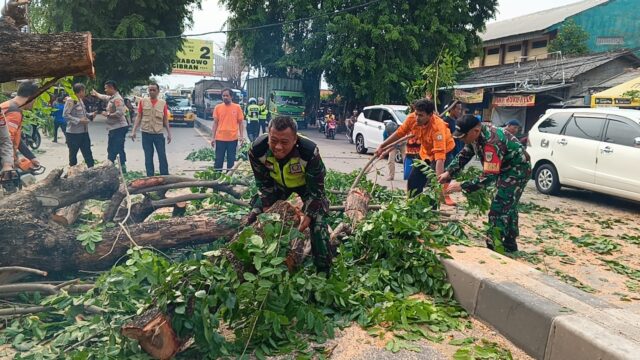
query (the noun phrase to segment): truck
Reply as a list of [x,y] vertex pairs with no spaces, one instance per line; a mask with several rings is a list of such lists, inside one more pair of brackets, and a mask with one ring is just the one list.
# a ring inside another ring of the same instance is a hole
[[293,118],[297,123],[299,128],[305,128],[308,126],[304,116],[305,104],[305,95],[303,91],[302,81],[298,79],[267,77],[261,77],[247,80],[247,92],[249,98],[256,98],[263,97],[270,112],[272,118],[279,115],[287,115]]
[[236,89],[234,84],[228,81],[216,80],[199,80],[194,86],[192,97],[193,106],[195,107],[197,116],[208,121],[212,119],[212,112],[216,105],[222,102],[222,90],[226,88],[232,89],[233,95],[232,93],[233,101],[236,103],[242,104],[242,92],[238,89]]

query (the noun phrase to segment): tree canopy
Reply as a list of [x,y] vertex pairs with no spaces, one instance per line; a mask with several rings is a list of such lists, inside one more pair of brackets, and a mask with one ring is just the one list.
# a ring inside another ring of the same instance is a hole
[[[246,62],[272,76],[311,74],[318,78],[324,72],[328,83],[347,101],[360,104],[404,101],[407,97],[401,84],[413,82],[419,75],[421,69],[434,61],[443,50],[447,49],[465,62],[472,58],[480,40],[476,32],[483,30],[486,20],[494,15],[498,0],[475,0],[417,1],[378,0],[374,1],[359,0],[353,1],[277,0],[266,3],[256,1],[222,0],[232,14],[227,24],[233,29],[287,22],[280,26],[271,26],[256,30],[232,32],[228,40],[228,47],[238,44],[243,48]],[[293,21],[302,18],[308,19],[303,21]]]
[[589,53],[589,49],[587,43],[589,36],[588,32],[574,21],[573,19],[569,19],[563,24],[558,33],[558,36],[550,42],[549,51],[552,52],[561,51],[563,55],[572,56],[583,55]]
[[93,40],[93,49],[95,53],[96,82],[100,84],[109,78],[117,81],[122,90],[127,90],[136,85],[145,83],[152,74],[165,74],[171,72],[171,65],[182,45],[182,38],[164,38],[168,36],[183,34],[184,28],[191,24],[193,10],[200,7],[201,0],[156,0],[152,1],[142,0],[113,0],[94,2],[92,6],[81,0],[36,0],[30,6],[30,13],[33,29],[38,32],[90,31],[94,38],[160,37],[160,39],[148,40],[110,41]]

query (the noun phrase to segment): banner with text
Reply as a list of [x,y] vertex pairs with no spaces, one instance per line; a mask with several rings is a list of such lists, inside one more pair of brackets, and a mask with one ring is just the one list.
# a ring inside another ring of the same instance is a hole
[[172,64],[172,74],[184,74],[191,75],[212,76],[214,67],[213,46],[213,42],[211,41],[195,39],[184,39],[182,50],[178,52],[176,62]]
[[479,89],[472,91],[467,91],[456,89],[454,92],[454,98],[466,104],[474,104],[483,102],[483,89]]
[[499,97],[495,96],[493,99],[493,105],[500,107],[531,107],[535,105],[535,95],[513,95],[511,96]]

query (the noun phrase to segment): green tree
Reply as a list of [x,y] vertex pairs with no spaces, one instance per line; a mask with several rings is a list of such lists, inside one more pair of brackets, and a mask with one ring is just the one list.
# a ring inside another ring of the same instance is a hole
[[477,33],[484,28],[486,20],[494,16],[497,0],[458,0],[436,1],[413,0],[408,1],[382,0],[355,13],[342,13],[333,18],[329,28],[328,36],[331,40],[325,55],[327,81],[343,96],[358,103],[405,102],[406,95],[402,84],[412,83],[424,67],[435,62],[442,50],[447,49],[464,63],[472,58],[475,50],[480,43]]
[[549,48],[549,52],[555,52],[560,51],[564,55],[572,56],[573,55],[583,55],[589,53],[589,49],[587,43],[589,36],[588,32],[574,21],[573,19],[566,20],[560,29],[559,28],[558,36],[550,42]]
[[[227,24],[233,29],[285,22],[282,26],[268,27],[257,30],[230,33],[228,47],[238,44],[243,48],[246,62],[254,67],[264,69],[267,75],[280,76],[284,74],[302,77],[308,94],[312,90],[317,91],[321,75],[323,71],[328,82],[346,102],[362,104],[405,101],[405,92],[401,84],[413,82],[422,68],[435,61],[442,49],[451,49],[464,62],[472,58],[480,40],[476,33],[483,29],[486,21],[494,15],[498,0],[412,0],[408,1],[386,0],[371,1],[363,0],[340,1],[336,0],[278,0],[266,2],[237,0],[222,0],[232,14]],[[369,3],[369,5],[340,12],[342,10]],[[302,22],[291,22],[301,18],[312,18]]]
[[93,49],[95,53],[96,83],[101,84],[109,78],[117,81],[122,90],[126,92],[134,86],[145,83],[152,74],[159,75],[169,73],[177,52],[182,47],[182,39],[166,37],[182,34],[186,27],[192,23],[192,11],[200,6],[201,0],[105,0],[90,2],[79,0],[35,0],[30,6],[30,13],[33,29],[38,32],[90,31],[94,38],[160,37],[160,39],[147,40],[110,41],[93,40]]

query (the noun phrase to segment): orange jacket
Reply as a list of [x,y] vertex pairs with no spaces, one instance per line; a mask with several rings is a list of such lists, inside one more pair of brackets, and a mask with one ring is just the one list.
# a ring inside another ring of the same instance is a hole
[[401,126],[397,130],[398,136],[403,137],[411,133],[418,138],[421,144],[420,153],[421,160],[437,161],[435,160],[446,160],[446,154],[455,148],[455,143],[450,131],[447,123],[435,114],[433,114],[432,119],[425,125],[418,125],[415,112],[409,114]]
[[4,118],[9,131],[14,151],[14,158],[17,154],[17,150],[21,140],[21,131],[23,116],[22,112],[20,108],[17,104],[11,100],[9,100],[0,104],[0,118]]

